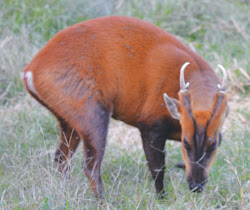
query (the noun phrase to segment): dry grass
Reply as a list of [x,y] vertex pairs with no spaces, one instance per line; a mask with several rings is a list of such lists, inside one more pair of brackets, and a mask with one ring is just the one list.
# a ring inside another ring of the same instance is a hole
[[[249,157],[250,121],[249,76],[249,9],[249,3],[245,1],[205,1],[192,1],[182,0],[177,2],[173,0],[140,1],[140,0],[99,1],[76,0],[74,4],[70,0],[32,1],[5,0],[0,2],[0,178],[0,209],[87,209],[94,208],[117,209],[185,209],[249,209],[250,187],[249,175],[250,163]],[[180,144],[168,141],[166,148],[167,153],[166,162],[165,184],[166,198],[161,202],[155,199],[153,182],[150,176],[142,149],[139,133],[136,129],[117,121],[111,121],[107,148],[103,164],[103,177],[106,194],[106,201],[101,203],[95,199],[81,167],[82,158],[81,147],[77,152],[72,161],[72,170],[70,182],[63,179],[55,169],[53,158],[59,135],[56,121],[49,113],[38,104],[25,92],[19,77],[19,73],[45,43],[59,30],[76,22],[95,17],[112,14],[131,15],[147,20],[175,34],[184,42],[204,57],[215,69],[220,74],[216,66],[219,62],[226,67],[229,73],[229,99],[230,113],[223,129],[224,138],[210,173],[210,180],[202,194],[194,194],[189,192],[183,171],[175,168],[174,164],[181,160]]]

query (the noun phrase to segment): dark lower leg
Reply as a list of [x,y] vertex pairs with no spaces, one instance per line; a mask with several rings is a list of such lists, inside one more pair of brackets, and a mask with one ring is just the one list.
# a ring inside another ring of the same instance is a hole
[[165,165],[165,153],[164,149],[165,145],[165,140],[166,139],[157,137],[159,138],[154,137],[154,135],[142,135],[143,142],[143,146],[150,171],[155,182],[155,186],[157,194],[158,194],[161,198],[164,193],[163,186],[164,175]]
[[77,132],[73,129],[65,122],[61,120],[60,122],[61,130],[61,134],[59,146],[55,154],[55,161],[57,164],[59,171],[65,174],[66,173],[69,171],[70,167],[70,160],[74,153],[80,141],[80,138]]
[[107,132],[108,128],[109,118],[109,113],[102,107],[98,105],[95,110],[96,111],[94,115],[91,123],[91,127],[88,131],[82,132],[82,133],[84,141],[83,147],[84,145],[84,157],[83,166],[85,173],[89,179],[93,190],[98,198],[102,198],[103,196],[103,188],[101,176],[101,165],[104,154],[105,149]]
[[101,176],[101,164],[104,153],[105,142],[101,147],[101,145],[98,145],[98,148],[94,147],[94,146],[87,143],[85,143],[84,146],[84,158],[83,165],[84,171],[90,182],[92,190],[93,190],[98,198],[102,198],[103,196],[103,186]]

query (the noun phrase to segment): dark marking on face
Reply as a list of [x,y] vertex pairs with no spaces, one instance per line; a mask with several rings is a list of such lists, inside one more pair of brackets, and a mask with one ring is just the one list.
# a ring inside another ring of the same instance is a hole
[[[185,135],[182,141],[183,156],[185,164],[187,171],[187,180],[189,184],[191,190],[196,191],[201,191],[203,186],[207,181],[208,177],[209,169],[214,159],[217,147],[220,145],[221,139],[221,135],[219,132],[220,127],[219,122],[215,123],[219,118],[224,116],[223,110],[221,106],[225,101],[225,94],[215,94],[214,99],[212,110],[192,110],[190,105],[189,94],[183,91],[180,95],[182,96],[181,106],[182,110],[185,115],[182,123],[187,123],[182,126]],[[191,122],[189,119],[190,116]]]
[[191,163],[191,172],[188,177],[188,182],[191,183],[197,183],[202,184],[200,183],[205,183],[205,182],[207,178],[205,171],[207,169],[201,164],[196,162],[192,162],[194,163]]
[[204,148],[206,141],[206,137],[205,135],[206,131],[205,129],[207,128],[202,128],[195,123],[195,135],[193,140],[195,143],[195,149],[196,159],[198,159],[202,156],[204,152]]
[[215,108],[214,106],[213,115],[214,115],[221,105],[221,104],[224,99],[224,95],[219,95],[217,99],[217,102]]
[[184,146],[187,151],[190,151],[191,149],[191,148],[188,143],[186,139],[186,136],[183,141]]
[[[198,192],[202,191],[203,187],[205,184],[207,180],[208,176],[207,166],[210,164],[211,158],[216,149],[217,145],[216,132],[213,138],[207,137],[206,135],[208,124],[208,122],[204,129],[204,127],[199,126],[193,118],[194,134],[193,138],[192,136],[192,141],[187,141],[186,137],[183,140],[183,145],[186,151],[188,163],[190,168],[189,172],[187,175],[187,180],[189,184],[190,190],[193,190],[194,192]],[[208,141],[212,143],[207,146]],[[193,142],[193,144],[189,145],[189,142]]]
[[206,156],[205,157],[208,162],[209,158],[210,160],[213,150],[209,150],[206,152]]
[[183,96],[184,108],[185,106],[188,112],[188,114],[191,120],[194,122],[194,121],[191,108],[190,103],[190,97],[189,93],[184,93],[182,94]]
[[[193,138],[194,145],[191,149],[191,147],[189,147],[189,151],[187,148],[187,153],[190,161],[193,162],[197,163],[197,162],[204,167],[206,167],[208,158],[206,146],[207,138],[208,137],[204,134],[206,133],[206,129],[197,129],[197,127],[196,123],[194,123],[196,127],[195,128],[195,134]],[[185,141],[184,143],[184,148],[185,146]]]

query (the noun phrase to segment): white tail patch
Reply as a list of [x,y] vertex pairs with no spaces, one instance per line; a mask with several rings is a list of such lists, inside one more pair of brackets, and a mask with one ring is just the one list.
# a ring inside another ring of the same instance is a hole
[[24,74],[26,75],[24,75],[27,80],[27,85],[29,90],[33,93],[37,95],[38,95],[37,92],[34,87],[33,79],[33,75],[31,71],[29,71]]

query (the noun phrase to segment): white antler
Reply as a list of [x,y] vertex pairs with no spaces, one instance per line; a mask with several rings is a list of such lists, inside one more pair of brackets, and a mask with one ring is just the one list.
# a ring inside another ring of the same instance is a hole
[[219,84],[218,83],[219,92],[225,92],[226,91],[227,81],[227,72],[225,68],[220,64],[217,66],[222,70],[223,74],[223,80],[221,85]]
[[183,92],[187,91],[189,86],[189,82],[185,83],[184,73],[185,69],[185,68],[191,63],[187,62],[186,63],[185,62],[181,68],[180,73],[180,91]]

